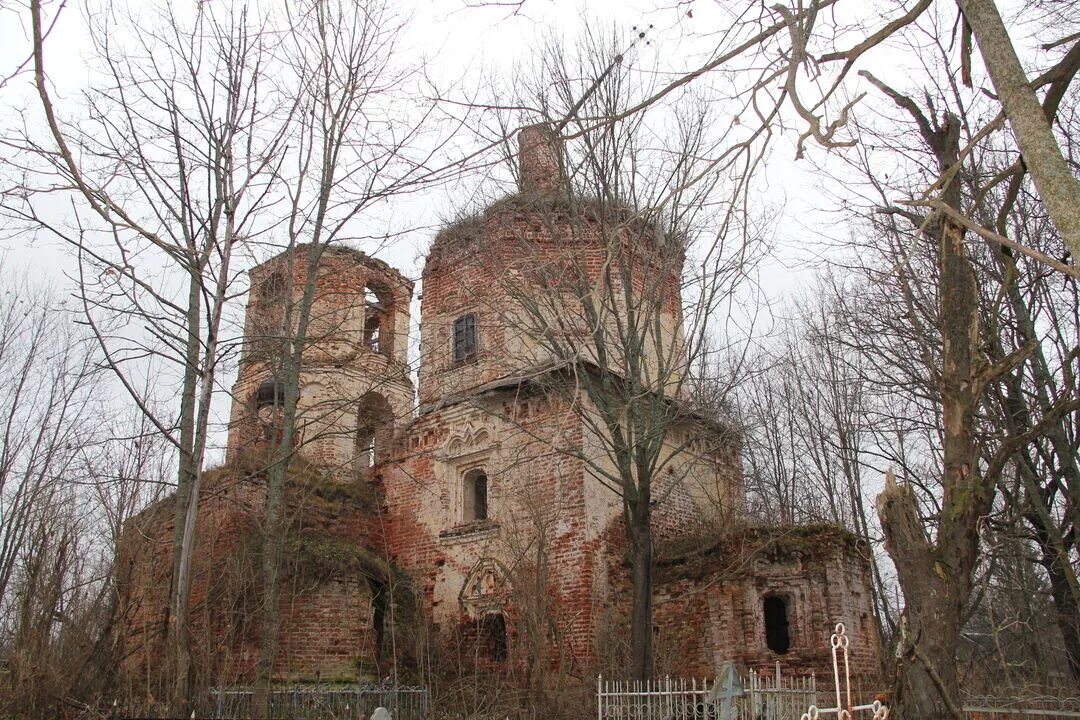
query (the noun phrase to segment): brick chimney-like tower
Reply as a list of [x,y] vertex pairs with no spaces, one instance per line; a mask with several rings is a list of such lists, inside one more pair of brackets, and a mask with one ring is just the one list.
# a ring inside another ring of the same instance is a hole
[[521,130],[518,137],[519,147],[519,189],[522,193],[533,194],[551,194],[565,190],[566,180],[564,165],[562,140],[549,124],[544,123],[526,127]]

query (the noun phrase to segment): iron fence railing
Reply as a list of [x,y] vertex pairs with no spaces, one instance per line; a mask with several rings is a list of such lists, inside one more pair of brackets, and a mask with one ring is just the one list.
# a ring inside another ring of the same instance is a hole
[[[254,688],[244,687],[216,688],[199,697],[195,704],[193,717],[209,720],[314,720],[368,720],[377,707],[386,707],[394,720],[426,720],[430,716],[429,693],[426,687],[377,684],[279,687],[270,691],[268,699],[268,714],[256,713]],[[164,708],[149,706],[128,708],[126,712],[113,713],[114,717],[122,719],[170,718]]]
[[[597,720],[800,720],[809,706],[826,707],[835,702],[832,688],[821,687],[814,676],[802,677],[784,677],[778,669],[772,676],[750,671],[743,684],[742,696],[731,699],[729,716],[723,713],[722,695],[716,681],[669,678],[648,682],[618,681],[597,679]],[[993,696],[963,695],[963,709],[966,720],[1080,720],[1080,697],[1063,692],[1059,694],[1034,694],[1023,692],[1009,696]]]
[[1024,720],[1038,718],[1080,718],[1080,697],[1063,694],[1056,695],[1046,694],[1025,694],[1013,696],[989,696],[965,695],[963,709],[967,720]]
[[[815,676],[789,677],[782,674],[778,664],[773,674],[764,674],[751,670],[743,682],[740,695],[730,694],[730,699],[725,704],[725,691],[718,680],[671,678],[641,682],[597,679],[597,720],[798,720],[808,707],[819,702],[819,691]],[[828,693],[822,693],[823,701]]]

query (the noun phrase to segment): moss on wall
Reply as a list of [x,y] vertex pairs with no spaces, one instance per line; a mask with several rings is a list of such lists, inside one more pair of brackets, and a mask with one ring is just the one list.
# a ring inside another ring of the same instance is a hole
[[698,579],[707,574],[719,573],[721,577],[735,577],[748,571],[752,559],[765,556],[773,557],[796,554],[817,558],[843,550],[848,552],[867,553],[865,545],[858,537],[843,527],[832,524],[817,524],[778,526],[741,526],[727,532],[703,536],[683,537],[656,543],[656,570],[658,583],[682,579]]

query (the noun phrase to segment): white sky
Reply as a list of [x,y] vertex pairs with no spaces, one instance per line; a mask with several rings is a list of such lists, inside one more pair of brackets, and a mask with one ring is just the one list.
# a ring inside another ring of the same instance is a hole
[[[527,62],[544,36],[553,33],[571,44],[586,18],[623,25],[653,25],[650,46],[638,51],[657,55],[659,68],[671,73],[694,68],[714,45],[713,33],[722,28],[729,9],[746,5],[742,0],[680,4],[670,0],[638,0],[579,2],[526,0],[519,12],[508,6],[469,7],[467,0],[409,0],[395,6],[400,13],[413,17],[400,46],[405,57],[427,58],[430,77],[444,87],[476,88],[481,75],[508,75],[517,63]],[[783,212],[777,227],[777,257],[762,269],[761,282],[766,295],[778,299],[809,279],[812,260],[822,246],[821,239],[842,237],[846,230],[830,213],[831,195],[843,192],[814,165],[826,159],[826,152],[810,143],[807,160],[794,162],[794,132],[776,138],[765,171],[757,180],[761,199]],[[77,102],[78,92],[89,81],[90,48],[84,15],[86,7],[100,7],[104,0],[71,0],[47,45],[48,65],[58,104]],[[437,217],[451,215],[464,204],[455,185],[405,199],[392,208],[394,217],[418,228],[379,255],[414,279],[419,278],[423,251],[435,234]],[[55,240],[0,235],[0,247],[9,263],[23,267],[60,290],[67,286],[65,275],[75,264]],[[0,76],[8,75],[29,53],[23,1],[0,0]],[[24,108],[31,122],[40,122],[28,72],[0,88],[0,133],[22,122]],[[875,73],[902,86],[916,60],[895,48],[878,50],[873,60]],[[897,112],[873,94],[863,103],[867,112]],[[222,379],[226,387],[232,383],[232,369]],[[844,7],[864,8],[864,4],[848,4]],[[140,0],[127,0],[136,8]]]
[[[707,34],[724,21],[715,3],[693,3],[693,18],[687,18],[685,7],[666,7],[669,2],[650,0],[574,2],[527,0],[521,9],[497,5],[476,7],[464,0],[416,0],[398,3],[398,11],[412,17],[402,44],[403,55],[427,58],[430,75],[446,87],[461,82],[463,87],[473,87],[481,72],[490,75],[509,74],[517,63],[524,63],[543,37],[551,32],[571,42],[586,18],[625,25],[654,25],[651,48],[641,48],[642,52],[657,52],[667,70],[691,69],[712,45]],[[778,240],[787,247],[784,265],[767,269],[763,280],[771,295],[784,292],[803,265],[790,249],[804,244],[808,232],[833,232],[831,222],[814,211],[821,201],[822,181],[809,162],[794,163],[792,137],[782,137],[775,141],[767,169],[759,179],[773,204],[787,206]],[[84,15],[86,8],[101,6],[98,0],[87,2],[71,1],[49,40],[47,63],[60,108],[64,99],[75,99],[80,88],[89,81],[90,49]],[[28,264],[54,282],[64,282],[58,275],[72,263],[53,241],[39,239],[30,245],[24,236],[0,240],[8,259]],[[25,59],[28,49],[24,9],[0,3],[0,34],[0,73],[7,74]],[[38,114],[28,72],[0,90],[0,128],[21,121],[24,108],[30,118]],[[437,228],[427,226],[382,253],[384,259],[414,277],[419,275],[421,254]],[[405,202],[394,212],[437,217],[453,213],[455,200],[450,189],[442,188]],[[815,147],[810,155],[823,154]]]

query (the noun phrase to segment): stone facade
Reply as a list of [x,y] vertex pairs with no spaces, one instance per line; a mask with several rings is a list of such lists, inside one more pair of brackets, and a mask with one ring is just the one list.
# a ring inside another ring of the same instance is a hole
[[[520,135],[520,192],[439,233],[424,265],[416,400],[406,363],[412,283],[385,264],[354,250],[327,249],[314,267],[313,306],[299,384],[299,476],[292,482],[289,548],[296,550],[286,570],[278,677],[288,680],[374,675],[386,668],[388,636],[401,655],[406,635],[431,647],[463,646],[481,667],[547,660],[590,673],[610,654],[612,638],[625,634],[630,594],[622,505],[613,489],[607,417],[583,389],[597,367],[621,368],[634,360],[615,344],[598,351],[590,328],[613,337],[629,312],[642,316],[641,297],[649,303],[651,345],[640,354],[644,393],[679,412],[666,428],[654,488],[653,526],[657,543],[656,644],[670,652],[669,672],[711,675],[725,660],[756,667],[781,659],[799,669],[822,669],[832,624],[847,622],[862,672],[876,673],[878,650],[865,549],[838,528],[749,529],[745,523],[738,433],[725,423],[684,410],[682,342],[681,251],[628,208],[607,215],[568,195],[560,147],[546,128],[533,126]],[[200,509],[195,605],[202,632],[217,644],[214,672],[225,682],[249,681],[258,641],[257,626],[233,629],[213,585],[254,546],[263,496],[258,461],[275,441],[281,335],[293,328],[308,279],[310,248],[297,248],[253,269],[245,332],[248,337],[233,393],[228,462]],[[127,544],[130,669],[152,665],[154,628],[162,623],[173,520],[154,508],[139,519]],[[239,609],[253,586],[249,577],[225,599]],[[588,289],[583,300],[572,281]]]
[[[297,442],[304,458],[342,477],[367,468],[357,466],[356,445],[365,428],[380,430],[365,446],[381,457],[367,460],[387,460],[388,442],[410,418],[414,393],[407,362],[412,283],[383,262],[346,248],[325,248],[318,259],[299,386],[298,412],[299,436]],[[274,422],[265,408],[275,407],[272,396],[260,416],[258,389],[268,384],[272,392],[276,375],[280,375],[281,339],[288,324],[295,333],[308,277],[309,247],[303,246],[259,266],[251,272],[251,287],[245,322],[245,342],[238,378],[232,389],[233,404],[228,440],[229,457],[265,447]]]

